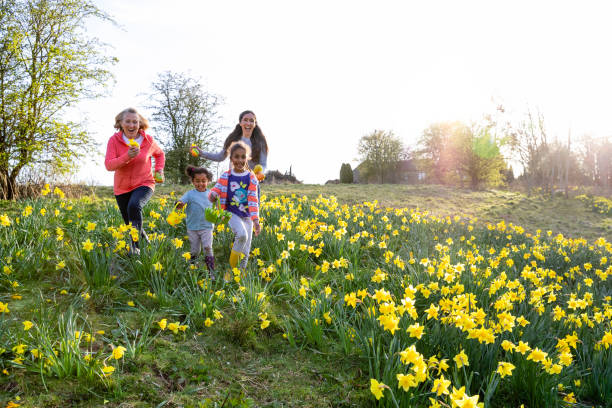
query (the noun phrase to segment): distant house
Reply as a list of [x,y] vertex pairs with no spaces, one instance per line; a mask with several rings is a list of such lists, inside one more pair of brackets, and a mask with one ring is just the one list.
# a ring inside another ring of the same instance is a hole
[[413,159],[399,161],[397,165],[396,182],[404,184],[414,184],[418,182],[420,174],[424,174],[423,172],[419,172]]
[[[397,166],[391,177],[385,177],[385,182],[389,183],[408,184],[413,184],[425,182],[425,172],[418,169],[414,160],[410,159],[398,161]],[[377,175],[368,175],[365,163],[361,162],[353,171],[353,175],[354,183],[360,183],[364,184],[373,183],[380,183]]]

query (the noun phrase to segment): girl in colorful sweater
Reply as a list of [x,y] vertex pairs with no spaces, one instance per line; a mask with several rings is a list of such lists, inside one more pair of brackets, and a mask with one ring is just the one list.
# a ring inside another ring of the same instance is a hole
[[214,202],[219,198],[221,206],[233,214],[228,223],[235,235],[234,242],[229,261],[231,268],[239,266],[245,270],[248,260],[253,230],[257,236],[260,232],[259,215],[259,208],[257,192],[258,181],[255,175],[248,167],[248,161],[250,157],[250,148],[243,142],[239,141],[233,143],[229,146],[228,151],[230,157],[231,169],[220,176],[216,184],[211,190],[209,197],[210,201]]

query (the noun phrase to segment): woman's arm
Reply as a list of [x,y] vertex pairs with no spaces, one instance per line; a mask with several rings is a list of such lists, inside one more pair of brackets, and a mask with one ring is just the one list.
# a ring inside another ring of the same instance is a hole
[[265,152],[262,148],[262,150],[260,153],[260,159],[258,164],[260,164],[261,165],[263,169],[262,171],[264,174],[267,170],[267,152]]
[[198,150],[201,156],[206,159],[209,160],[220,162],[224,160],[227,156],[227,152],[224,150],[222,150],[217,153],[206,152],[201,149],[201,148],[197,147]]
[[105,166],[108,171],[114,171],[124,166],[129,163],[133,159],[128,155],[129,150],[125,154],[118,156],[116,149],[116,145],[112,138],[110,139],[107,145],[107,150],[105,158]]
[[155,161],[155,171],[159,171],[159,172],[163,171],[165,163],[165,154],[161,148],[157,143],[158,142],[154,142],[154,149],[152,155],[154,157]]

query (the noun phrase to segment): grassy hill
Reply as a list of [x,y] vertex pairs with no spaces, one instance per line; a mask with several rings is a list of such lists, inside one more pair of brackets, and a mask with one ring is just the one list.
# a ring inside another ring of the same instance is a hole
[[497,223],[501,220],[521,226],[531,233],[538,229],[545,231],[551,230],[569,237],[583,237],[589,240],[593,240],[599,237],[612,237],[612,217],[596,213],[590,209],[581,201],[575,198],[534,196],[530,197],[518,192],[498,190],[475,191],[434,185],[355,185],[264,185],[262,191],[272,196],[283,194],[305,195],[312,198],[321,194],[325,196],[335,195],[340,202],[349,204],[377,200],[381,206],[399,208],[406,207],[429,211],[440,216],[464,214],[476,217],[483,222]]
[[[493,395],[492,406],[558,406],[570,391],[583,403],[607,407],[612,387],[612,354],[602,349],[603,337],[612,317],[610,275],[605,270],[612,256],[611,248],[543,236],[535,240],[510,227],[485,228],[485,223],[511,222],[533,232],[537,229],[595,241],[600,235],[610,240],[611,218],[594,212],[578,199],[530,197],[505,191],[474,192],[437,186],[378,185],[264,185],[261,192],[267,196],[265,231],[254,240],[255,253],[246,274],[236,282],[210,281],[202,264],[192,269],[182,255],[188,247],[183,224],[173,229],[165,220],[174,202],[169,193],[182,194],[189,186],[161,186],[145,211],[145,223],[153,240],[138,257],[128,257],[118,244],[130,235],[117,229],[122,224],[110,188],[97,188],[94,195],[68,200],[52,194],[40,199],[0,204],[0,406],[59,407],[69,406],[164,407],[354,407],[378,405],[369,389],[371,377],[389,385],[379,406],[392,406],[391,390],[401,407],[426,406],[433,377],[408,393],[397,386],[396,373],[408,371],[399,362],[399,352],[412,343],[417,345],[417,359],[439,356],[452,364],[446,376],[471,395]],[[496,319],[490,286],[504,292],[503,283],[496,279],[501,271],[532,300],[507,307],[528,325],[496,336],[516,342],[521,339],[556,356],[555,340],[578,330],[583,349],[573,355],[574,362],[558,378],[545,372],[519,354],[504,354],[498,345],[481,344],[456,328],[425,317],[427,306],[443,305],[448,296],[460,307],[463,290],[473,293],[488,319]],[[403,315],[393,335],[393,322],[370,313],[379,307],[372,295],[379,289],[387,290],[397,306],[407,296],[416,297],[414,321]],[[598,316],[592,326],[572,326],[576,320],[552,321],[553,307],[565,308],[570,296],[592,300],[585,313]],[[232,239],[227,230],[218,230],[214,246],[219,268],[225,268]],[[498,383],[493,380],[497,362],[511,361],[517,374]],[[470,358],[469,370],[456,370],[452,359],[461,349]],[[520,272],[534,262],[549,272],[538,278]],[[440,216],[465,214],[480,221],[443,221],[424,212]],[[414,322],[425,330],[423,338],[407,333]],[[420,208],[419,214],[381,209],[386,208]],[[125,356],[112,357],[117,346],[126,346]],[[185,326],[173,333],[163,322]],[[482,260],[467,256],[477,247]],[[544,289],[548,303],[538,302]],[[550,286],[535,287],[553,277]],[[359,290],[370,294],[357,301]],[[447,271],[436,275],[432,265]],[[380,207],[361,204],[377,200]],[[562,382],[565,388],[550,393]]]
[[[496,223],[501,220],[518,225],[533,233],[538,229],[562,234],[567,237],[583,237],[591,241],[601,237],[612,238],[612,217],[592,211],[585,203],[573,197],[567,199],[562,196],[553,197],[538,195],[529,196],[519,192],[500,190],[475,191],[437,185],[367,184],[334,185],[262,184],[262,193],[270,196],[287,195],[293,194],[315,198],[320,195],[337,197],[340,203],[352,205],[366,201],[378,200],[379,205],[383,207],[424,209],[440,216],[468,215],[477,218],[482,222]],[[178,196],[191,186],[170,185],[163,185],[157,188],[157,194],[168,194],[174,190]],[[98,195],[112,197],[112,189],[108,187],[99,187],[94,190]]]

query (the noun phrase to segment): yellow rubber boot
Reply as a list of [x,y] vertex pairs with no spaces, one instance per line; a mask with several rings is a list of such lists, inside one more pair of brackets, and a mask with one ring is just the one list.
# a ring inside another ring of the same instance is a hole
[[245,256],[242,253],[232,250],[229,258],[229,262],[230,266],[232,269],[238,266],[240,260],[242,256]]

